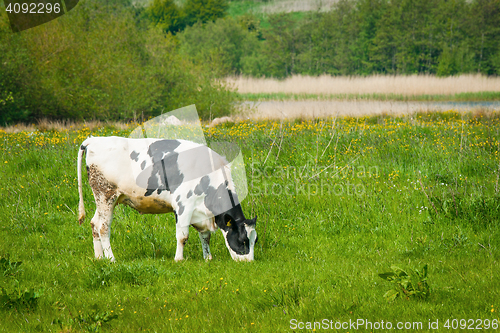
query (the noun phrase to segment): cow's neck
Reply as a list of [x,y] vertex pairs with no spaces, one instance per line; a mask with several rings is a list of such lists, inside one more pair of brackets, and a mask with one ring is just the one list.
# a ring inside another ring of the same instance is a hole
[[221,223],[225,223],[225,217],[228,216],[234,221],[237,222],[242,222],[246,220],[246,218],[245,218],[240,204],[234,206],[229,210],[217,216],[216,217],[216,222],[217,224]]

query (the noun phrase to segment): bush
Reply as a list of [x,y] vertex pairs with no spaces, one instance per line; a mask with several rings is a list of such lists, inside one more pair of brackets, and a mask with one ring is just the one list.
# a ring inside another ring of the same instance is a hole
[[229,92],[220,83],[216,83],[209,66],[189,61],[178,52],[178,43],[172,35],[165,35],[160,28],[145,28],[136,19],[137,10],[127,2],[112,3],[108,6],[94,0],[80,1],[79,6],[59,19],[15,35],[7,31],[7,18],[5,14],[0,15],[0,51],[4,51],[0,68],[0,120],[2,124],[20,121],[34,121],[41,118],[58,119],[73,119],[128,120],[152,117],[176,108],[196,103],[201,117],[207,119],[212,115],[223,115],[231,112],[235,95]]
[[0,67],[0,126],[14,122],[27,121],[31,115],[29,99],[30,91],[22,88],[27,86],[30,78],[33,74],[32,66],[30,62],[30,58],[26,52],[23,41],[19,34],[13,34],[10,30],[5,14],[0,13],[0,52],[1,56]]

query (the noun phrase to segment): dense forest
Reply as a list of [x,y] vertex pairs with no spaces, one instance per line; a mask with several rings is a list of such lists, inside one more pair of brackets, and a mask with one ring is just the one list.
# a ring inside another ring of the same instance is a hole
[[500,74],[500,0],[353,0],[340,0],[330,11],[302,13],[302,15],[280,13],[261,18],[247,14],[234,19],[228,18],[205,24],[197,24],[178,34],[181,49],[194,58],[209,54],[221,58],[226,73],[283,78],[292,74],[315,75],[325,74],[338,75],[402,74],[433,74],[444,76],[473,72],[494,75]]
[[265,14],[252,12],[229,15],[230,8],[242,1],[210,0],[186,0],[180,3],[173,0],[155,0],[145,7],[129,0],[82,0],[75,9],[58,19],[38,27],[15,34],[11,32],[5,10],[0,7],[0,125],[43,118],[56,119],[107,119],[120,120],[143,119],[195,102],[204,120],[232,112],[237,97],[215,79],[229,75],[242,75],[284,78],[293,74],[313,75],[432,74],[443,76],[465,73],[500,74],[500,0],[340,0],[328,11]]

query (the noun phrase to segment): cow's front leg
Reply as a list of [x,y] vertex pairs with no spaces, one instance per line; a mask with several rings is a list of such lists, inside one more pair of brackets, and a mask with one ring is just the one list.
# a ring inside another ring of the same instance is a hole
[[186,243],[188,239],[189,235],[189,226],[183,227],[179,226],[177,223],[176,228],[177,248],[174,260],[176,261],[180,261],[184,259],[183,256],[183,252],[184,246]]
[[210,244],[211,231],[209,230],[203,232],[199,232],[199,235],[202,247],[203,253],[203,258],[206,260],[212,260],[212,256],[210,250],[209,244]]

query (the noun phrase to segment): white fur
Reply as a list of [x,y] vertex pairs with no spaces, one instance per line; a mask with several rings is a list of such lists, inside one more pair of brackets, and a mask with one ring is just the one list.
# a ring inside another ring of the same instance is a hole
[[[218,229],[214,221],[214,217],[204,204],[204,194],[198,196],[194,194],[187,198],[187,193],[193,190],[198,183],[198,179],[184,182],[173,193],[163,190],[159,195],[156,191],[148,197],[144,197],[146,189],[137,184],[137,177],[142,173],[141,162],[146,161],[146,168],[151,165],[150,157],[147,153],[148,147],[158,139],[130,139],[118,137],[91,137],[83,142],[81,146],[86,147],[86,166],[95,166],[108,184],[116,185],[116,197],[113,201],[106,200],[106,193],[102,193],[93,189],[96,202],[96,212],[91,221],[94,238],[94,252],[96,258],[106,257],[112,261],[115,260],[110,243],[110,229],[115,205],[120,203],[128,205],[143,213],[162,213],[178,211],[179,205],[176,201],[177,196],[181,196],[180,202],[184,207],[184,212],[178,218],[176,229],[177,247],[175,255],[175,261],[183,260],[183,250],[189,236],[189,226],[193,225],[199,232],[204,257],[207,261],[212,258],[209,246],[210,234]],[[256,233],[254,228],[246,226],[250,241],[250,253],[244,256],[238,255],[228,246],[225,232],[226,245],[234,260],[253,260],[254,254],[254,248]],[[83,150],[79,151],[78,159],[79,220],[81,224],[85,216],[82,188],[81,165]],[[221,169],[209,175],[211,184],[222,184],[225,180]],[[193,142],[178,140],[182,144],[174,150],[179,152],[201,146]],[[229,168],[224,167],[229,183],[229,188],[234,190],[234,185],[231,177]],[[132,160],[130,155],[133,151],[139,153],[136,161]]]

